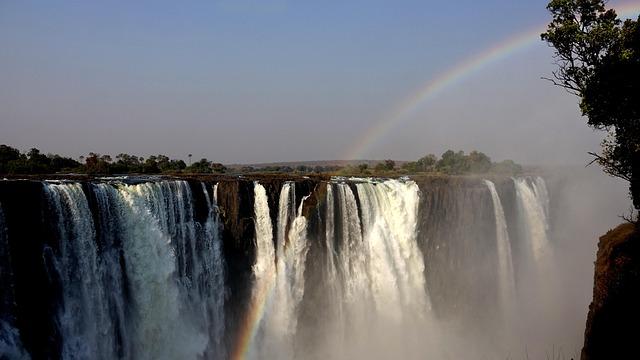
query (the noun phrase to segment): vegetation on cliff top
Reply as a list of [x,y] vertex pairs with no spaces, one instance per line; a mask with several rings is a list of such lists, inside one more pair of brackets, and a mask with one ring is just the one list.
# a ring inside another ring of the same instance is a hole
[[0,174],[43,174],[66,173],[78,173],[91,175],[120,174],[145,174],[176,173],[225,173],[226,167],[221,164],[212,162],[206,159],[202,159],[188,166],[183,160],[175,160],[163,155],[151,156],[145,158],[123,153],[116,155],[115,160],[109,155],[103,155],[91,152],[86,157],[82,156],[77,160],[55,154],[42,154],[39,149],[33,148],[24,154],[12,147],[5,145],[0,145]]
[[490,173],[512,175],[522,173],[522,167],[511,160],[494,163],[486,154],[476,151],[466,154],[462,151],[447,151],[439,158],[433,154],[429,154],[415,161],[397,163],[392,160],[380,161],[371,166],[366,163],[344,166],[307,166],[303,165],[293,166],[282,166],[274,165],[259,167],[246,166],[231,168],[204,158],[189,165],[182,160],[171,159],[164,155],[156,155],[145,158],[122,153],[113,158],[109,155],[103,155],[91,152],[86,157],[82,156],[77,160],[55,154],[43,154],[35,148],[23,153],[10,146],[0,144],[0,174],[40,174],[73,173],[93,175],[128,174],[217,174],[228,173],[245,174],[264,173],[348,175],[363,176],[388,176],[418,174],[434,174],[457,175]]

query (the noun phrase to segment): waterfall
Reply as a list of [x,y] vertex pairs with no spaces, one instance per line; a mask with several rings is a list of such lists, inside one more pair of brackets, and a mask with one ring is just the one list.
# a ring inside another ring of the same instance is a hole
[[[43,183],[56,239],[54,248],[46,247],[44,251],[52,253],[49,279],[59,284],[61,297],[56,320],[62,341],[60,356],[64,359],[88,358],[103,359],[160,359],[195,358],[206,355],[210,358],[224,358],[224,269],[215,200],[211,198],[205,185],[201,184],[201,190],[206,201],[207,213],[202,223],[195,219],[193,197],[189,183],[183,181],[161,181],[134,185],[101,183],[89,184],[87,188],[77,183]],[[89,197],[95,205],[95,212],[91,208]],[[4,224],[0,233],[4,239]]]
[[209,336],[208,358],[226,358],[226,352],[223,341],[225,330],[225,316],[224,312],[225,288],[224,260],[222,253],[220,234],[220,221],[217,209],[217,183],[213,188],[213,195],[211,199],[205,183],[200,183],[207,203],[207,216],[204,228],[202,246],[198,252],[203,257],[202,261],[203,267],[197,282],[198,286],[199,304],[201,311],[197,313],[197,307],[195,314],[204,314],[204,323]]
[[[326,326],[329,344],[324,344],[326,357],[343,358],[370,356],[383,357],[395,355],[412,357],[416,355],[413,347],[425,334],[418,325],[429,321],[430,303],[426,290],[423,257],[417,243],[417,221],[419,192],[416,183],[409,181],[388,180],[380,182],[364,179],[355,184],[355,194],[350,184],[339,181],[329,184],[327,192],[326,261],[329,267],[326,271],[327,287],[336,308],[332,319],[326,320],[334,323]],[[398,347],[377,345],[388,343],[392,339]],[[342,284],[336,288],[335,282]],[[337,265],[334,271],[334,258]]]
[[496,239],[498,262],[498,272],[501,304],[506,312],[511,305],[515,296],[515,285],[513,264],[511,246],[504,212],[500,198],[495,187],[494,183],[488,180],[484,180],[491,194],[494,212],[496,227]]
[[2,289],[2,294],[0,294],[0,356],[4,355],[8,358],[13,359],[29,359],[29,357],[24,351],[20,338],[19,332],[14,325],[13,307],[15,306],[15,301],[13,297],[13,276],[11,272],[11,259],[6,225],[2,208],[2,204],[0,204],[0,289]]
[[[261,336],[259,348],[253,350],[250,357],[290,359],[294,358],[294,337],[296,333],[298,308],[304,293],[304,274],[307,251],[306,240],[306,219],[302,214],[302,210],[306,197],[302,199],[299,208],[295,209],[295,184],[286,182],[282,187],[279,202],[277,224],[277,242],[274,250],[272,238],[272,230],[266,193],[263,186],[256,182],[255,187],[255,203],[257,260],[254,268],[257,292],[268,292],[263,295],[268,297],[264,315],[261,321]],[[265,287],[269,290],[260,290]]]
[[423,259],[416,240],[416,231],[418,207],[418,189],[416,184],[412,182],[405,183],[394,180],[388,180],[381,183],[360,183],[356,185],[362,204],[362,222],[365,229],[363,242],[367,248],[371,288],[378,313],[402,321],[402,315],[406,319],[422,319],[430,307],[425,286]]
[[[224,292],[223,283],[223,265],[220,252],[216,220],[213,214],[213,204],[208,203],[208,212],[204,226],[194,220],[191,189],[185,181],[172,182],[147,183],[130,186],[120,186],[118,191],[124,205],[121,209],[126,226],[125,257],[129,266],[128,275],[132,285],[137,312],[136,343],[140,349],[136,355],[151,358],[194,358],[206,353],[215,353],[218,357],[225,353],[222,348],[223,318],[222,313]],[[209,196],[203,187],[205,199],[209,200]]]
[[272,222],[269,212],[268,200],[266,190],[261,184],[255,181],[254,188],[254,201],[256,261],[253,267],[253,272],[255,280],[253,287],[252,300],[253,306],[266,302],[266,313],[260,321],[260,325],[257,336],[258,338],[249,351],[249,358],[261,358],[265,356],[273,356],[277,358],[277,353],[280,348],[279,343],[283,340],[279,338],[280,331],[286,331],[286,329],[270,329],[268,321],[271,303],[269,297],[276,280],[276,264]]
[[339,213],[336,212],[333,184],[327,184],[325,220],[325,232],[324,236],[325,244],[324,260],[323,264],[324,268],[324,273],[322,277],[325,285],[323,290],[326,295],[326,313],[327,323],[323,324],[327,339],[321,346],[328,348],[334,348],[343,349],[347,334],[344,321],[345,317],[343,288],[340,281],[340,273],[338,272],[337,265],[339,259],[336,247],[336,242],[337,238],[336,227],[336,217]]
[[366,255],[363,248],[362,232],[358,206],[355,196],[349,185],[345,183],[338,183],[337,187],[338,202],[342,225],[341,229],[340,240],[338,247],[338,261],[341,274],[341,279],[343,287],[344,300],[354,320],[365,317],[370,300],[370,291],[368,277],[368,273],[366,270]]
[[[486,179],[379,179],[347,178],[256,181],[243,179],[223,180],[220,185],[195,181],[148,179],[123,180],[0,182],[0,279],[3,291],[0,295],[0,358],[48,357],[66,359],[223,359],[236,355],[253,359],[348,358],[472,358],[479,353],[489,358],[502,356],[500,340],[513,345],[526,330],[513,324],[523,314],[537,314],[555,299],[545,299],[547,279],[543,273],[552,251],[549,229],[549,193],[542,177],[513,178],[513,187],[500,187]],[[33,323],[27,314],[47,306],[38,313],[48,327]],[[8,188],[33,190],[29,198]],[[41,301],[24,301],[41,295]],[[23,217],[24,209],[34,209]]]
[[524,215],[522,221],[524,225],[524,232],[532,257],[536,263],[541,263],[545,261],[550,254],[550,246],[548,236],[548,194],[544,180],[539,177],[535,177],[532,182],[527,178],[513,178],[515,186],[518,205]]
[[46,184],[45,190],[56,218],[59,243],[59,254],[54,260],[54,267],[62,287],[62,304],[58,319],[63,341],[62,354],[63,358],[90,358],[109,359],[115,357],[117,349],[114,343],[116,329],[109,312],[104,285],[102,281],[105,270],[103,264],[98,257],[98,251],[95,240],[95,230],[87,199],[80,184]]

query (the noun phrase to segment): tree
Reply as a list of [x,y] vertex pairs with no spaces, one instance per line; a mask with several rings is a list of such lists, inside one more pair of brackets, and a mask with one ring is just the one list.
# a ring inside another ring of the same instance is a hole
[[110,174],[111,157],[108,155],[101,155],[97,153],[90,152],[85,158],[85,171],[89,174]]
[[436,165],[436,169],[446,174],[463,174],[469,171],[469,164],[467,156],[461,151],[455,152],[451,150],[447,150],[446,152],[442,154],[441,158]]
[[553,18],[546,31],[540,37],[554,48],[557,70],[553,72],[550,81],[580,98],[580,108],[583,115],[587,117],[589,126],[599,130],[607,131],[608,135],[602,143],[602,153],[596,154],[592,153],[605,172],[610,175],[630,181],[630,194],[635,208],[640,210],[640,19],[620,21],[613,9],[606,9],[604,0],[551,0],[547,7]]
[[160,172],[160,169],[158,165],[157,158],[158,157],[151,155],[153,156],[150,156],[144,161],[143,166],[143,173],[148,174],[156,174]]
[[20,151],[10,146],[2,144],[0,147],[0,174],[9,173],[10,162],[14,162],[20,160]]
[[418,168],[418,162],[414,161],[411,161],[404,163],[401,165],[401,169],[409,173],[415,173],[420,171]]
[[469,153],[468,158],[469,168],[469,172],[474,173],[486,173],[491,169],[492,165],[491,159],[485,154],[474,150]]
[[222,173],[226,172],[227,168],[223,165],[224,164],[212,162],[210,165],[211,170],[216,173]]
[[522,173],[522,166],[516,163],[512,160],[505,160],[498,163],[494,163],[492,166],[492,172],[499,174],[503,174],[516,175]]
[[423,172],[431,171],[434,169],[438,159],[437,158],[434,154],[429,154],[417,160],[417,162],[416,166],[418,171],[425,171]]
[[197,162],[194,163],[188,167],[187,166],[187,171],[191,173],[212,173],[211,162],[206,159],[207,158],[203,158]]

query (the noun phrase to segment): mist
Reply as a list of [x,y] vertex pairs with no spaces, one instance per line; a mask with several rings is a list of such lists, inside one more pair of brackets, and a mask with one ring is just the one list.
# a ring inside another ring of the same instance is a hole
[[[553,50],[540,41],[517,40],[550,21],[543,2],[485,1],[330,1],[313,3],[285,0],[199,1],[182,4],[170,1],[58,2],[8,0],[0,2],[0,142],[25,152],[32,148],[77,159],[90,153],[138,155],[129,163],[106,160],[58,162],[56,170],[8,148],[0,174],[0,282],[0,356],[120,359],[564,359],[579,358],[592,291],[598,238],[622,222],[631,210],[627,182],[605,175],[597,165],[587,166],[606,134],[588,127],[579,109],[578,98],[544,79],[554,71]],[[374,161],[358,166],[329,160],[416,160],[430,153],[439,156],[449,149],[488,154],[477,171],[468,158],[459,172],[443,160],[411,169],[400,162],[377,168]],[[165,168],[149,155],[161,154],[188,162],[164,160]],[[290,163],[267,168],[243,164]],[[298,167],[294,162],[319,162]]]

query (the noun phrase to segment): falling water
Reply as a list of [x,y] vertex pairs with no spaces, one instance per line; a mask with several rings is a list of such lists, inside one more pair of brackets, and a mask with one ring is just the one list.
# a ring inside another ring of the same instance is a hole
[[[308,249],[306,243],[306,219],[302,214],[302,210],[306,197],[303,198],[298,209],[295,208],[295,184],[286,182],[281,189],[279,203],[277,225],[277,240],[275,250],[271,238],[271,223],[263,220],[268,219],[268,206],[266,194],[262,185],[255,183],[255,206],[256,226],[257,260],[254,269],[257,288],[273,286],[272,293],[265,295],[269,297],[261,323],[260,348],[250,355],[259,358],[269,358],[292,359],[295,353],[294,344],[294,339],[296,332],[298,307],[304,294],[304,278],[305,262]],[[271,281],[273,284],[258,284],[259,281]],[[275,273],[265,275],[265,268]]]
[[115,337],[115,324],[111,321],[102,279],[104,271],[103,265],[99,259],[95,240],[95,230],[87,199],[80,184],[46,184],[45,189],[54,212],[57,216],[58,234],[60,241],[59,256],[56,257],[54,266],[62,286],[62,305],[59,315],[63,343],[62,358],[71,358],[75,357],[86,358],[93,356],[102,359],[115,358],[116,346],[112,342]]
[[15,302],[13,296],[13,277],[11,271],[11,260],[7,232],[2,206],[0,203],[0,287],[3,293],[0,297],[0,356],[4,355],[8,358],[13,359],[29,359],[29,356],[24,352],[18,329],[13,324],[15,320],[12,313]]
[[547,216],[548,210],[548,194],[544,180],[538,176],[531,181],[527,178],[513,178],[515,184],[517,201],[520,208],[523,214],[523,221],[525,229],[524,233],[532,255],[536,263],[544,262],[550,254],[550,246],[548,236],[548,221]]
[[[393,355],[414,356],[413,347],[425,333],[420,336],[415,335],[421,332],[417,325],[429,322],[430,304],[426,290],[423,257],[417,245],[418,186],[414,183],[391,180],[380,182],[366,180],[356,183],[357,199],[349,184],[340,182],[330,184],[327,193],[327,218],[333,219],[332,213],[337,210],[341,226],[335,227],[332,221],[327,221],[326,236],[329,268],[326,275],[330,278],[334,277],[334,271],[331,267],[335,257],[340,276],[335,279],[343,284],[341,289],[335,289],[332,282],[326,285],[333,296],[342,296],[341,305],[344,309],[344,314],[336,320],[344,325],[329,326],[327,331],[345,329],[345,340],[328,345],[330,357],[337,358],[362,357],[382,358]],[[334,209],[334,189],[337,194],[337,209]],[[337,249],[333,248],[333,236],[338,240]],[[376,345],[395,343],[398,347]]]
[[[224,264],[221,252],[218,220],[214,203],[203,183],[202,188],[208,212],[205,220],[201,223],[195,220],[193,198],[189,184],[183,181],[169,182],[151,182],[134,185],[97,183],[85,189],[78,183],[44,183],[44,189],[55,226],[56,246],[44,250],[52,254],[49,278],[60,285],[61,301],[56,320],[61,336],[61,358],[66,359],[85,358],[108,359],[159,359],[196,358],[206,354],[210,357],[224,357]],[[92,212],[86,193],[94,199],[96,211]]]
[[217,183],[213,188],[213,195],[211,199],[205,183],[200,183],[207,203],[207,216],[201,242],[202,246],[197,251],[202,257],[202,270],[197,278],[200,313],[196,307],[194,314],[204,314],[203,322],[209,335],[209,347],[207,353],[207,358],[226,358],[223,339],[225,330],[225,316],[224,312],[225,288],[224,260],[222,254],[220,234],[220,221],[217,209]]
[[505,312],[510,307],[513,302],[515,295],[515,285],[513,264],[511,246],[503,207],[496,189],[494,183],[488,180],[484,180],[491,193],[492,200],[496,225],[496,236],[498,263],[498,273],[499,279],[500,295],[502,306]]
[[417,187],[414,183],[402,183],[392,180],[381,183],[360,183],[356,185],[362,204],[362,220],[365,231],[364,242],[367,246],[369,269],[371,275],[370,284],[377,312],[384,316],[390,317],[397,321],[401,321],[403,317],[422,318],[428,309],[428,300],[425,293],[424,264],[416,242],[416,218],[418,202]]
[[[229,329],[250,330],[253,336],[239,352],[253,359],[347,358],[465,358],[474,353],[472,344],[460,350],[455,341],[468,341],[470,337],[482,344],[498,332],[496,314],[508,312],[511,307],[523,312],[522,294],[531,299],[528,310],[537,312],[545,280],[535,280],[541,273],[529,272],[522,264],[529,261],[539,269],[552,252],[548,226],[549,195],[543,178],[514,178],[508,194],[501,199],[494,183],[486,180],[467,188],[443,189],[420,187],[412,180],[347,179],[335,178],[325,182],[282,182],[277,197],[258,182],[244,182],[254,193],[235,202],[243,193],[226,193],[231,187],[184,181],[168,181],[60,183],[43,182],[42,233],[50,232],[51,239],[20,250],[41,252],[27,258],[42,261],[50,288],[52,326],[59,340],[44,353],[65,359],[222,359],[230,357],[225,345],[233,345],[240,336]],[[0,358],[26,358],[21,345],[33,346],[33,329],[13,319],[21,313],[14,308],[12,291],[3,291],[0,318]],[[16,201],[0,209],[0,259],[2,288],[13,290],[11,247],[13,228],[4,219],[16,219]],[[245,264],[247,284],[226,283],[244,268],[235,263],[233,277],[225,271],[225,261],[245,261],[242,256],[256,253]],[[243,214],[242,221],[253,221],[251,237],[223,238],[247,227],[240,221],[237,229],[226,229],[227,224],[234,226],[228,215]],[[227,298],[246,303],[257,316],[231,312]],[[514,267],[518,270],[518,297],[515,293]],[[237,254],[226,247],[240,244],[242,251]],[[478,328],[486,329],[486,337],[473,332]],[[484,311],[497,302],[496,311]],[[253,323],[238,325],[245,317]],[[244,288],[245,294],[232,292]]]
[[266,302],[266,314],[261,320],[256,340],[252,345],[248,354],[249,358],[254,359],[262,358],[264,356],[272,356],[277,357],[278,350],[282,348],[279,344],[287,340],[280,338],[280,329],[270,329],[268,320],[271,305],[270,300],[266,297],[270,296],[271,288],[275,286],[276,276],[275,250],[273,240],[273,232],[272,221],[269,212],[268,200],[266,190],[263,185],[255,181],[254,188],[254,208],[255,224],[256,262],[253,266],[253,272],[255,279],[252,296],[252,303],[257,304]]

